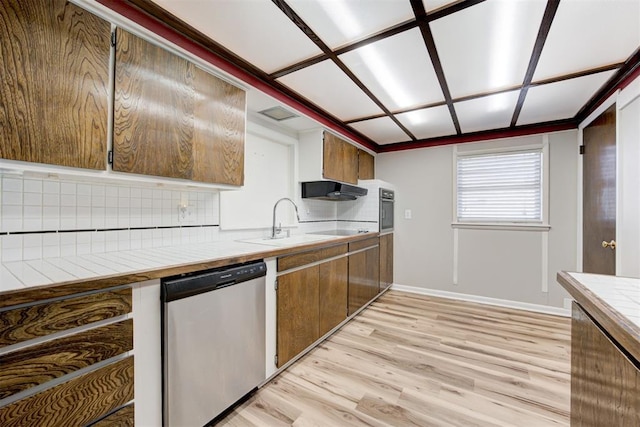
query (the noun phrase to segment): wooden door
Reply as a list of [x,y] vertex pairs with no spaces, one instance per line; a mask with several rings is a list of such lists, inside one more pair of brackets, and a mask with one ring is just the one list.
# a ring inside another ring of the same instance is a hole
[[348,260],[346,256],[335,260],[320,264],[319,269],[319,336],[324,335],[341,322],[347,318],[348,272]]
[[616,106],[613,105],[583,130],[584,153],[583,158],[583,272],[592,273],[615,275],[615,250],[608,245],[603,248],[603,242],[615,241],[616,233]]
[[0,158],[100,170],[105,170],[106,164],[110,41],[111,27],[109,23],[64,0],[3,0],[0,10],[0,37],[3,41],[0,54]]
[[375,161],[374,156],[362,150],[358,150],[358,179],[366,180],[367,179],[375,179]]
[[357,184],[358,178],[358,148],[332,134],[324,131],[323,144],[323,178],[330,179],[353,184]]
[[391,233],[380,236],[380,290],[383,290],[393,283],[393,253],[394,249],[393,244],[393,233]]
[[280,367],[297,355],[320,337],[319,328],[319,266],[314,266],[283,275],[278,277],[277,302],[277,348],[278,362],[276,366]]

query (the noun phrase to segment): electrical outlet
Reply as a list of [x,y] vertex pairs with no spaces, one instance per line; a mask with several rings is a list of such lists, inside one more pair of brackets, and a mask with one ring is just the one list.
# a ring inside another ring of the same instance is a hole
[[412,211],[410,209],[406,209],[404,212],[404,218],[407,219],[412,219]]
[[178,223],[181,225],[187,224],[191,224],[195,220],[195,216],[193,210],[193,205],[185,204],[180,204],[178,207]]

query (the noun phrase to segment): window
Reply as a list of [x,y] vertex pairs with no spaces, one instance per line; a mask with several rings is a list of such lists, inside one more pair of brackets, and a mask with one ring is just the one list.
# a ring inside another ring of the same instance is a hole
[[457,159],[457,223],[512,223],[541,224],[543,220],[543,149],[505,152],[486,154],[458,154]]

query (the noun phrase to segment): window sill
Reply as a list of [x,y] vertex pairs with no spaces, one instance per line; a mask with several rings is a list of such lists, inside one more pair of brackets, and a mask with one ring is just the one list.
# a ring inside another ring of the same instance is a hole
[[551,227],[549,224],[534,224],[502,223],[466,223],[454,222],[450,225],[455,229],[465,229],[488,230],[500,230],[523,231],[549,231]]

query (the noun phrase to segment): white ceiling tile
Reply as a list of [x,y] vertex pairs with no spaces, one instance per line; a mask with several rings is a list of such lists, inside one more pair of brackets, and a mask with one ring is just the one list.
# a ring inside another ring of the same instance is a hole
[[342,120],[349,120],[383,113],[381,109],[349,78],[329,59],[319,63],[279,78],[278,81],[300,93],[309,100]]
[[431,27],[438,52],[450,91],[454,98],[513,86],[522,84],[547,1],[539,0],[518,1],[512,0],[489,0],[432,22]]
[[153,0],[157,4],[252,64],[269,73],[322,53],[318,47],[269,0],[240,1],[236,0],[180,0]]
[[423,4],[425,8],[426,11],[428,12],[436,10],[453,3],[455,3],[458,1],[446,0],[423,0]]
[[456,131],[447,105],[442,106],[434,107],[400,114],[396,116],[401,123],[419,139],[423,139],[455,134]]
[[519,95],[520,91],[512,91],[461,102],[454,104],[455,109],[461,128],[463,132],[472,132],[493,129],[505,128],[509,126],[512,118]]
[[406,141],[410,140],[409,136],[389,117],[382,117],[380,118],[372,119],[350,124],[350,126],[364,134],[379,144],[386,144]]
[[613,75],[614,71],[608,71],[592,75],[533,87],[529,89],[518,120],[518,125],[537,123],[574,117],[575,115],[598,89]]
[[445,100],[419,29],[413,29],[368,45],[344,54],[339,57],[351,70],[373,93],[390,110],[403,109]]
[[640,43],[640,0],[561,0],[534,75],[534,81],[624,61],[631,55]]
[[288,3],[305,22],[330,48],[334,49],[358,40],[405,21],[415,18],[408,0],[335,0],[329,1],[289,0]]

